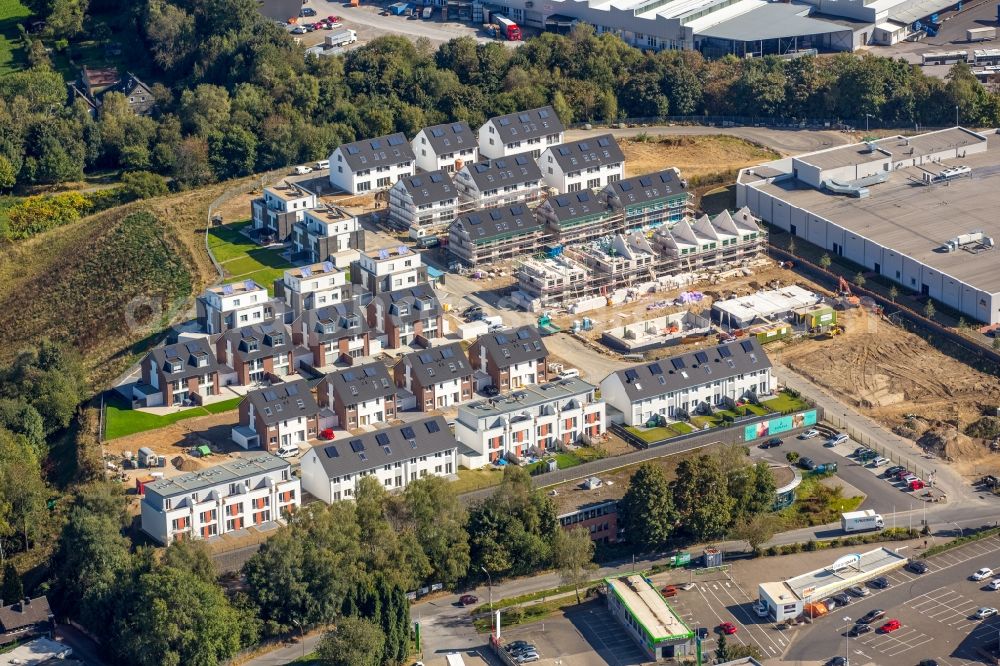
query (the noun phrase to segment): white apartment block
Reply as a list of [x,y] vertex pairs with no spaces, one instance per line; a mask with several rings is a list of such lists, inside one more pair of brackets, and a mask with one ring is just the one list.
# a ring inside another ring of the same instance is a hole
[[623,179],[625,157],[612,135],[608,134],[550,147],[544,150],[538,160],[544,182],[561,193],[571,193],[583,190],[598,190]]
[[397,228],[409,230],[411,237],[418,239],[446,228],[454,219],[458,201],[458,193],[448,172],[443,169],[401,178],[390,189],[388,206],[390,223]]
[[551,106],[538,108],[491,118],[478,130],[479,157],[493,159],[528,152],[536,160],[545,148],[562,143],[564,136],[565,128]]
[[658,415],[669,421],[677,421],[694,414],[703,406],[715,407],[746,398],[752,394],[759,398],[771,395],[776,388],[776,379],[773,374],[770,360],[756,339],[750,339],[684,354],[618,371],[607,376],[601,383],[601,395],[605,401],[623,413],[625,425],[643,425]]
[[202,331],[209,334],[223,333],[231,329],[253,324],[259,324],[273,317],[273,304],[266,289],[252,280],[245,280],[240,282],[228,283],[207,288],[197,300],[197,316]]
[[414,174],[414,156],[409,143],[401,132],[372,139],[367,139],[339,146],[331,153],[329,179],[332,186],[350,194],[356,194],[389,188],[399,178]]
[[251,201],[252,227],[259,238],[269,237],[284,242],[290,235],[294,224],[302,220],[305,212],[317,206],[317,200],[314,194],[293,183],[283,182],[281,184],[264,188],[263,196]]
[[402,490],[410,483],[426,476],[451,476],[457,471],[458,446],[443,417],[437,416],[403,425],[391,427],[330,443],[319,444],[308,451],[301,459],[302,487],[316,497],[327,503],[353,499],[358,481],[365,476],[375,476],[383,487],[393,491]]
[[307,261],[322,262],[341,252],[364,249],[364,232],[357,218],[340,209],[328,205],[322,208],[317,208],[305,213],[302,220],[294,226],[291,237],[295,254],[304,253]]
[[463,163],[478,161],[478,151],[477,138],[467,123],[463,122],[443,124],[422,129],[411,142],[411,147],[415,157],[416,166],[424,172],[430,172],[441,170],[451,173],[460,168]]
[[281,300],[297,317],[302,311],[320,308],[338,303],[349,298],[352,291],[346,272],[338,268],[330,261],[323,262],[286,270],[283,277],[275,282],[275,297]]
[[520,459],[530,451],[542,452],[559,450],[570,444],[591,443],[599,439],[606,431],[605,403],[595,397],[597,387],[579,378],[559,380],[460,406],[455,426],[455,438],[478,454],[468,458],[462,456],[463,464],[482,466],[512,456]]
[[534,202],[540,198],[545,185],[538,164],[528,152],[479,162],[467,165],[455,174],[454,183],[461,203],[473,205],[478,208],[495,207],[521,202]]
[[141,503],[141,525],[143,530],[160,544],[167,545],[176,540],[213,538],[222,534],[282,520],[284,515],[295,510],[301,503],[300,480],[292,475],[290,463],[268,453],[256,453],[251,456],[232,460],[199,471],[159,480],[145,485],[145,494]]
[[375,250],[362,253],[359,259],[351,265],[351,279],[353,283],[362,285],[373,294],[413,287],[427,281],[427,271],[421,260],[420,254],[412,251],[405,244],[396,248]]

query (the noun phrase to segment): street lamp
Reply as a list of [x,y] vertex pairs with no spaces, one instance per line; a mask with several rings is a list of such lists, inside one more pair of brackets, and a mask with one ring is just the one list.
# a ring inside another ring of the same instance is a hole
[[[849,646],[850,630],[846,633],[846,647],[845,662],[845,666],[850,666],[850,650]],[[852,622],[852,618],[845,616],[843,619],[843,621],[849,624]]]
[[964,537],[964,528],[960,526],[957,522],[953,522],[952,524],[956,526],[960,531],[960,538]]
[[866,134],[869,130],[869,119],[875,116],[871,115],[873,114],[867,113],[865,114],[866,122]]
[[491,627],[494,627],[493,632],[495,638],[496,632],[493,606],[492,585],[491,577],[489,573],[484,566],[481,566],[481,570],[487,575],[488,582],[489,596],[489,605],[491,617]]
[[955,105],[955,117],[956,119],[955,124],[957,128],[959,125],[959,105]]
[[300,640],[302,651],[302,657],[304,658],[305,654],[304,631],[303,622],[299,619],[292,619],[293,623],[299,628],[300,632]]

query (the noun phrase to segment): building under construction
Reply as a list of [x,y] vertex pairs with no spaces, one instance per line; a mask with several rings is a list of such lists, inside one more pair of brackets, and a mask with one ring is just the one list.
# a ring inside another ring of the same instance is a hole
[[611,296],[614,292],[658,285],[663,288],[679,287],[678,276],[709,270],[739,267],[760,257],[766,249],[767,234],[745,208],[732,215],[726,211],[712,218],[704,216],[692,224],[682,221],[670,229],[661,226],[649,239],[643,233],[613,234],[579,245],[564,247],[558,256],[534,256],[518,262],[514,273],[523,296],[522,303],[530,309],[560,306],[592,296]]

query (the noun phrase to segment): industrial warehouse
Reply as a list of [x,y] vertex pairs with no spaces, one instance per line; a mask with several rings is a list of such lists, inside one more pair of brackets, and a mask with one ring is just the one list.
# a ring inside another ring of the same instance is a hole
[[1000,203],[1000,138],[993,132],[982,134],[958,127],[908,137],[897,136],[793,157],[742,170],[737,181],[737,202],[763,221],[854,262],[916,294],[929,297],[973,319],[990,324],[1000,323],[1000,279],[994,240],[1000,232],[996,211]]

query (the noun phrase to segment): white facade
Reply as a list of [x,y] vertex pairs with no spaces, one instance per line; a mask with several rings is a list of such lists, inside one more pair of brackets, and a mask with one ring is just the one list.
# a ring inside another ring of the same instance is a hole
[[[480,401],[460,407],[455,426],[455,438],[478,453],[476,457],[463,457],[482,465],[512,456],[520,458],[533,448],[540,452],[558,450],[569,444],[590,443],[603,436],[606,430],[605,402],[594,397],[594,386],[578,380],[574,382],[557,381],[527,390],[519,398],[512,395],[503,395],[491,401]],[[571,384],[570,388],[563,388],[561,384]]]
[[[356,409],[357,423],[337,423],[338,426],[345,429],[349,428],[381,425],[386,421],[386,399],[381,396],[371,399],[352,403]],[[329,380],[321,385],[326,387],[326,404],[335,405],[338,401],[334,391],[333,385]]]
[[206,289],[201,298],[205,308],[206,319],[205,332],[211,334],[223,332],[215,329],[217,319],[221,320],[234,313],[233,323],[235,328],[263,322],[265,318],[265,307],[270,299],[267,289],[250,280],[239,282],[229,283]]
[[141,506],[141,522],[143,531],[165,546],[175,540],[212,537],[281,519],[286,512],[294,511],[301,503],[300,480],[292,475],[290,465],[272,455],[259,453],[250,458],[242,458],[196,472],[147,484]]
[[600,382],[602,399],[623,413],[625,425],[645,425],[653,415],[659,415],[668,420],[675,420],[679,409],[691,414],[701,403],[716,406],[724,403],[724,399],[739,400],[752,391],[759,397],[769,396],[775,391],[777,383],[770,367],[726,377],[720,376],[693,387],[664,392],[634,401],[629,397],[618,373],[613,373]]
[[325,470],[319,458],[323,454],[324,446],[320,445],[309,450],[301,459],[302,486],[307,491],[328,504],[337,501],[353,499],[358,481],[364,476],[374,475],[386,490],[399,490],[404,488],[411,482],[427,476],[450,476],[457,471],[457,452],[455,448],[394,462],[388,465],[378,465],[356,472],[330,477]]
[[265,228],[278,229],[277,216],[292,213],[295,220],[300,221],[307,210],[315,208],[317,201],[315,194],[298,187],[287,184],[265,187],[260,201],[263,205],[255,205],[251,207],[253,218],[253,226],[258,229]]
[[[510,389],[517,389],[533,385],[537,383],[539,361],[533,360],[524,362],[516,363],[507,367],[509,374]],[[484,366],[484,370],[488,369]]]
[[425,129],[419,132],[411,142],[411,147],[415,156],[416,165],[421,171],[429,172],[442,169],[451,173],[455,172],[459,162],[466,163],[478,161],[479,157],[478,147],[474,145],[463,146],[457,149],[450,149],[439,152],[434,149],[426,134],[427,130]]
[[502,184],[498,183],[492,184],[488,187],[481,189],[470,173],[470,166],[466,166],[455,174],[454,183],[462,203],[473,204],[479,208],[496,207],[524,201],[531,202],[538,199],[544,185],[544,181],[533,179]]
[[330,262],[324,262],[307,266],[286,270],[282,279],[284,290],[284,303],[298,314],[301,309],[315,309],[342,302],[350,293],[346,272],[339,269]]
[[366,168],[352,169],[344,158],[341,147],[337,147],[330,156],[330,165],[329,180],[332,186],[350,194],[361,194],[366,192],[387,189],[401,177],[412,175],[415,168],[411,159],[404,159],[396,163]]
[[500,138],[494,119],[489,119],[478,131],[479,152],[481,157],[493,159],[531,151],[533,158],[537,159],[545,148],[562,143],[564,139],[564,131],[556,132],[545,136],[521,140],[517,139],[506,141]]
[[389,202],[388,206],[390,222],[396,227],[408,229],[412,238],[420,238],[440,229],[445,229],[454,219],[458,201],[458,190],[453,190],[454,195],[450,197],[419,204],[415,203],[403,180],[398,180],[389,191]]
[[[396,249],[382,250],[377,250],[361,254],[355,266],[365,274],[360,283],[366,285],[372,292],[389,291],[411,287],[422,282],[422,261],[419,254],[411,251],[404,245]],[[372,285],[380,285],[386,289],[375,289]]]
[[590,166],[583,165],[571,171],[564,171],[559,163],[553,156],[553,149],[549,148],[542,153],[538,161],[544,181],[547,185],[556,189],[562,194],[576,192],[586,189],[593,190],[601,189],[614,182],[621,180],[624,176],[624,162]]
[[[277,444],[280,446],[305,443],[310,437],[309,429],[310,423],[310,416],[297,416],[273,423],[270,427],[276,431],[272,435],[277,437]],[[258,434],[264,443],[269,433],[260,433],[256,430],[258,414],[253,403],[248,403],[249,421],[244,425]]]
[[[325,245],[328,255],[352,249],[352,239],[361,229],[360,223],[356,217],[344,214],[340,211],[325,209],[315,209],[304,214],[302,221],[305,234],[295,235],[293,241],[296,252],[308,252],[318,245],[320,239],[330,239]],[[317,259],[322,257],[313,257]]]

